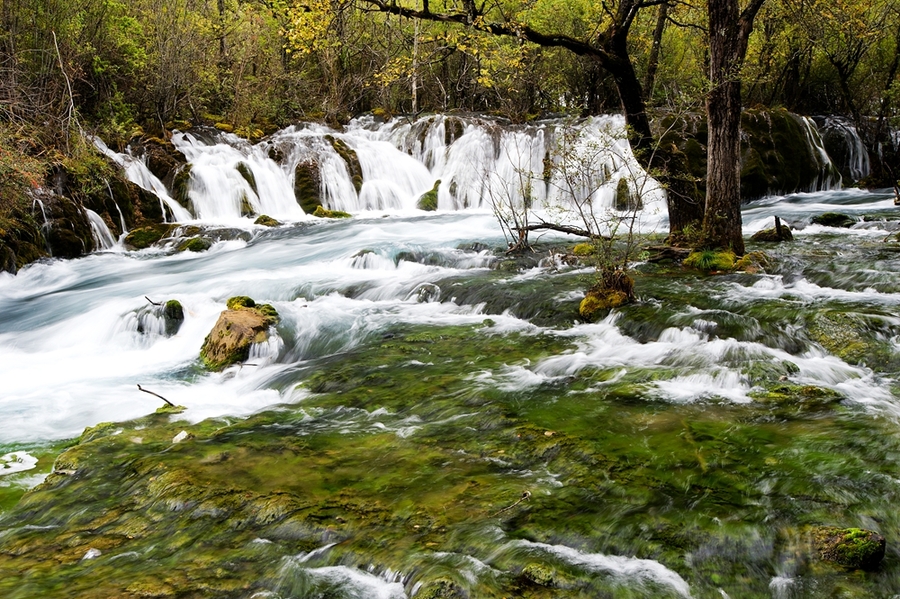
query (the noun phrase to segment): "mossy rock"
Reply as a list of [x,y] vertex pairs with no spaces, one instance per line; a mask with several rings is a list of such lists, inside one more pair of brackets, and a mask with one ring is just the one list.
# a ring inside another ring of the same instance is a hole
[[700,250],[692,252],[683,262],[683,265],[688,267],[697,269],[708,273],[715,272],[730,271],[734,269],[737,258],[733,251],[727,250]]
[[811,220],[812,224],[817,224],[823,226],[839,228],[850,228],[858,222],[856,218],[845,214],[834,212],[827,212],[814,216]]
[[759,251],[754,251],[747,253],[735,262],[734,267],[735,271],[742,271],[751,274],[755,274],[760,272],[771,265],[769,257],[765,252]]
[[240,161],[235,167],[238,172],[245,180],[256,195],[259,195],[256,179],[252,171],[247,163]]
[[425,211],[436,211],[438,207],[438,190],[441,183],[441,179],[437,179],[432,189],[420,196],[417,202],[417,209]]
[[170,224],[162,223],[163,224],[149,225],[135,229],[129,232],[124,241],[126,248],[133,250],[139,250],[147,248],[157,243],[171,233],[175,226]]
[[201,237],[194,237],[181,242],[178,246],[177,250],[180,252],[186,251],[195,252],[202,252],[212,248],[212,242],[208,239]]
[[855,528],[820,527],[813,530],[813,542],[820,558],[825,561],[848,568],[867,570],[873,570],[877,568],[885,555],[886,540],[882,535],[870,530]]
[[263,214],[258,217],[254,222],[255,225],[270,227],[277,227],[282,225],[281,222],[267,215]]
[[582,318],[587,321],[594,321],[603,316],[610,310],[626,304],[629,300],[628,296],[623,292],[618,290],[591,290],[586,295],[579,305],[579,313]]
[[639,195],[632,192],[628,183],[627,179],[623,177],[619,179],[616,187],[615,200],[615,208],[619,211],[632,211],[639,210],[643,207],[641,199]]
[[323,195],[320,169],[317,162],[311,160],[298,163],[294,170],[294,190],[295,198],[297,202],[306,214],[310,214],[314,212],[316,208],[322,206]]
[[265,342],[269,334],[269,328],[277,323],[279,319],[277,312],[272,306],[267,304],[257,305],[252,299],[245,296],[239,296],[228,299],[228,309],[222,312],[217,322],[204,342],[200,353],[203,364],[212,371],[219,371],[233,364],[245,361],[249,355],[251,346],[255,343]]
[[321,218],[328,218],[335,219],[346,218],[350,218],[352,215],[346,212],[335,210],[329,210],[320,205],[315,210],[313,213],[313,216]]
[[182,304],[177,300],[170,300],[165,303],[163,310],[163,316],[165,327],[165,332],[166,336],[172,336],[178,333],[185,317]]
[[817,342],[829,352],[850,363],[857,363],[865,358],[871,349],[870,344],[864,334],[864,323],[854,315],[841,312],[829,312],[819,313],[809,324],[807,329],[813,341]]
[[545,587],[552,587],[556,585],[556,576],[554,570],[543,564],[532,562],[526,565],[523,569],[521,575],[524,579],[533,584]]
[[438,579],[424,583],[417,594],[415,595],[416,599],[467,599],[469,596],[457,583],[445,578]]
[[236,310],[242,308],[252,308],[256,307],[255,301],[251,298],[247,296],[235,296],[227,299],[226,305],[229,310]]
[[584,257],[590,256],[595,254],[597,249],[594,244],[590,243],[580,243],[575,245],[572,251],[575,256]]
[[362,169],[356,151],[351,148],[342,140],[326,134],[325,138],[331,145],[335,151],[345,162],[353,184],[358,194],[362,188],[363,180]]
[[175,173],[172,184],[172,198],[187,210],[191,210],[191,201],[189,191],[192,167],[191,164],[185,164]]
[[751,236],[751,241],[758,242],[776,242],[793,241],[793,236],[790,228],[788,225],[782,224],[780,227],[780,236],[774,227],[758,231]]

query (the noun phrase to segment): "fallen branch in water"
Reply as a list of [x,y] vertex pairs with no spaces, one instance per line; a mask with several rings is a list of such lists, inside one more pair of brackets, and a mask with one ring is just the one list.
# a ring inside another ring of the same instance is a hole
[[166,402],[170,406],[174,408],[176,406],[166,398],[154,392],[142,388],[140,384],[137,384],[137,388],[141,391],[150,394],[159,398]]
[[161,303],[152,301],[149,297],[145,296],[144,296],[147,301],[151,304],[155,306],[160,306],[163,304]]
[[531,496],[531,492],[526,490],[523,493],[521,498],[517,501],[511,505],[504,508],[493,514],[491,517],[495,517],[502,513],[503,513],[512,509],[524,501],[528,500]]

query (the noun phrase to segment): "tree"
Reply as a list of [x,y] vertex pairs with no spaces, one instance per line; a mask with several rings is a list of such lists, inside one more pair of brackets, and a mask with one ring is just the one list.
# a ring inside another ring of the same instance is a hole
[[689,225],[701,222],[703,214],[703,202],[695,182],[688,174],[683,157],[669,148],[660,147],[652,131],[647,113],[643,87],[629,53],[628,36],[641,10],[663,4],[668,0],[621,0],[617,3],[604,4],[594,29],[586,29],[580,38],[561,33],[546,33],[525,22],[528,15],[499,10],[491,13],[471,0],[464,0],[455,12],[432,12],[428,1],[424,0],[421,9],[402,6],[393,1],[379,0],[359,0],[373,10],[408,18],[443,23],[450,23],[472,28],[497,36],[510,37],[545,48],[562,48],[576,55],[589,58],[613,77],[629,132],[629,141],[636,157],[648,171],[652,171],[667,188],[670,233],[677,234]]
[[703,245],[715,248],[729,249],[738,255],[744,254],[744,243],[741,231],[740,160],[741,71],[754,19],[765,0],[754,0],[739,14],[738,0],[708,0],[710,65],[710,80],[711,88],[707,97],[708,134],[707,157],[707,194],[703,222]]

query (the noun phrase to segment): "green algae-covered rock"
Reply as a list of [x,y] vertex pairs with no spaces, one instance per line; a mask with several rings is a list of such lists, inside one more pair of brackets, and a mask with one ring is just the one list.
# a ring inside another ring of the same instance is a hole
[[277,227],[281,225],[281,222],[267,215],[263,214],[258,217],[254,222],[254,224],[269,227]]
[[522,571],[522,577],[532,583],[540,586],[549,587],[555,586],[555,573],[553,569],[539,563],[531,562],[524,567]]
[[758,242],[774,242],[793,241],[793,236],[790,228],[788,225],[782,224],[780,227],[780,235],[773,226],[773,228],[761,230],[755,233],[751,237],[751,241]]
[[342,140],[326,134],[325,138],[331,145],[335,151],[345,162],[355,189],[359,193],[363,183],[363,177],[361,165],[357,155],[356,151],[351,148]]
[[417,202],[417,208],[424,211],[435,211],[438,207],[438,189],[441,183],[441,179],[437,179],[432,189],[420,196]]
[[615,209],[621,211],[629,211],[640,210],[642,207],[642,202],[639,194],[632,192],[629,186],[626,178],[623,177],[618,180],[616,187],[615,200]]
[[820,558],[831,563],[853,569],[873,570],[879,565],[885,554],[886,540],[882,535],[870,530],[855,528],[820,527],[813,530],[814,544]]
[[163,310],[163,317],[166,336],[172,336],[177,334],[184,320],[184,312],[182,304],[177,300],[170,300],[165,303]]
[[274,308],[269,304],[258,305],[251,299],[245,296],[229,298],[228,309],[222,312],[217,322],[205,340],[200,353],[204,365],[210,370],[219,371],[233,364],[245,361],[249,355],[251,344],[262,343],[268,338],[269,328],[278,322],[279,318]]
[[202,252],[208,250],[212,245],[212,241],[203,237],[194,237],[183,241],[179,244],[177,250],[180,252],[184,251],[197,252]]
[[322,205],[323,196],[320,169],[318,163],[312,160],[307,160],[299,162],[294,170],[294,194],[297,202],[306,214],[310,214]]
[[858,222],[856,218],[845,214],[834,212],[827,212],[814,216],[811,220],[812,223],[824,226],[840,228],[849,228]]
[[188,163],[179,168],[173,177],[172,188],[172,197],[183,207],[189,211],[191,208],[191,201],[189,191],[191,176],[191,164]]
[[346,212],[335,210],[331,210],[327,209],[320,205],[315,210],[312,215],[319,218],[328,218],[335,219],[346,218],[350,218],[352,215]]
[[701,250],[692,252],[683,262],[683,265],[706,272],[713,272],[730,271],[734,269],[737,258],[735,254],[729,250]]
[[255,194],[259,195],[256,179],[248,164],[244,162],[238,162],[235,167],[238,172],[246,181]]
[[153,245],[169,235],[176,226],[169,224],[163,223],[161,224],[150,225],[134,229],[128,233],[124,241],[126,248],[133,250],[137,250],[144,249]]

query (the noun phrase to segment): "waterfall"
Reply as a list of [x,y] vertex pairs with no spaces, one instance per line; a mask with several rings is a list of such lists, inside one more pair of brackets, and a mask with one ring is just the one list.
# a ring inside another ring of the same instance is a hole
[[807,144],[818,167],[819,174],[816,181],[805,191],[827,191],[842,188],[842,176],[833,163],[815,123],[811,117],[799,117],[805,136]]
[[821,124],[822,136],[829,155],[833,157],[840,172],[849,179],[853,181],[858,181],[870,174],[870,162],[868,152],[854,125],[846,119],[839,117],[825,117]]
[[[598,117],[574,122],[558,120],[515,126],[485,117],[450,117],[438,114],[413,121],[396,120],[378,124],[370,117],[355,118],[342,132],[317,124],[291,126],[254,145],[236,136],[204,129],[173,133],[172,143],[191,163],[187,182],[188,210],[179,205],[139,159],[111,151],[98,142],[100,148],[125,167],[129,179],[157,195],[177,221],[241,224],[261,213],[290,222],[307,218],[299,204],[295,187],[298,166],[312,164],[315,168],[320,201],[325,208],[357,214],[372,211],[416,211],[419,198],[437,185],[437,208],[442,211],[493,208],[497,203],[520,210],[526,205],[538,210],[572,209],[574,203],[590,202],[595,209],[613,210],[618,180],[626,179],[630,193],[640,195],[647,214],[664,215],[664,191],[637,165],[626,139],[624,118],[617,116]],[[583,178],[584,170],[594,174]]]
[[95,137],[93,141],[95,147],[123,168],[128,179],[141,187],[155,194],[160,199],[160,207],[164,217],[171,215],[175,222],[180,222],[192,220],[192,215],[172,198],[165,186],[149,169],[144,161],[129,154],[115,152],[111,149],[101,140]]
[[113,248],[117,243],[115,238],[100,215],[91,209],[85,209],[85,213],[90,225],[95,249],[107,250]]

